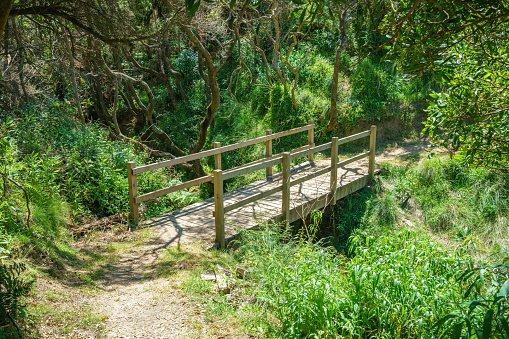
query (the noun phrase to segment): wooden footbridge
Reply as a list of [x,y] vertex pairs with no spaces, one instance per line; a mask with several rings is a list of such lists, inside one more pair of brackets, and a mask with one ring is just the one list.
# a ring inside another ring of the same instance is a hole
[[[252,228],[262,221],[291,222],[304,218],[310,214],[312,210],[323,208],[328,205],[334,205],[336,201],[364,187],[371,179],[374,173],[375,158],[376,126],[372,126],[370,130],[340,139],[334,138],[326,144],[314,146],[314,125],[311,120],[306,126],[272,134],[271,130],[267,130],[265,136],[226,146],[214,142],[214,149],[148,165],[137,167],[134,162],[128,162],[129,194],[132,220],[137,223],[139,219],[139,203],[210,181],[214,186],[214,197],[191,205],[145,222],[149,226],[164,226],[172,237],[179,240],[214,239],[221,247],[225,246],[227,239],[242,230]],[[208,156],[215,156],[215,169],[213,174],[156,191],[139,195],[137,191],[137,175],[149,171],[197,160]],[[248,164],[223,171],[221,167],[221,155],[226,152],[262,142],[266,143],[266,157]],[[276,155],[272,155],[272,140],[308,131],[308,145]],[[223,192],[223,181],[263,169],[266,169],[266,179],[258,181],[227,193]],[[338,162],[338,147],[342,144],[366,137],[370,138],[369,151]],[[331,159],[314,161],[314,153],[330,150]],[[291,168],[291,161],[307,156],[307,161]],[[274,175],[272,167],[282,164],[282,171]],[[361,160],[369,157],[369,161]]]

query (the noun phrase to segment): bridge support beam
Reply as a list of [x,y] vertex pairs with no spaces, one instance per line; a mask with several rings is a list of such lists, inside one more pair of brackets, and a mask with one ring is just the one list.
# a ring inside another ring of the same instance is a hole
[[[268,158],[272,156],[272,139],[265,141],[266,151],[266,157]],[[272,166],[266,168],[266,177],[267,179],[271,179],[273,174],[272,170]],[[272,134],[272,130],[271,129],[267,129],[266,131],[266,135],[268,136]]]
[[290,177],[291,163],[290,152],[283,152],[282,155],[282,210],[283,220],[290,222]]
[[377,129],[376,125],[371,125],[370,136],[369,157],[368,173],[370,182],[373,179],[374,175],[375,159],[376,139],[376,129]]
[[[214,158],[215,170],[221,170],[221,153],[217,153],[219,154],[214,154]],[[219,148],[221,147],[221,143],[219,142],[214,142],[213,145],[214,148]]]
[[224,208],[223,185],[223,174],[222,170],[214,170],[213,174],[214,194],[214,201],[215,211],[214,215],[215,219],[216,241],[220,244],[220,248],[225,248],[225,235],[224,212]]
[[138,194],[137,181],[137,175],[133,174],[133,170],[136,166],[136,162],[127,162],[128,180],[129,191],[130,213],[130,218],[136,225],[139,221],[139,204],[135,200]]
[[[314,146],[314,128],[308,130],[308,145],[310,145],[310,147]],[[314,154],[312,153],[308,155],[308,159],[311,163],[314,159]],[[308,120],[308,125],[312,125],[314,124],[313,120]]]
[[338,140],[337,136],[332,138],[331,147],[331,168],[330,179],[331,201],[331,205],[335,205],[337,200],[336,197],[337,184],[338,152]]

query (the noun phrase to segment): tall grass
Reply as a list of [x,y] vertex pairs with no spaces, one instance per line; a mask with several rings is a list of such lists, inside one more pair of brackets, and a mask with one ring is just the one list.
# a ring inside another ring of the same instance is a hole
[[253,268],[253,278],[258,281],[256,293],[258,300],[270,309],[280,322],[281,326],[275,329],[278,336],[292,338],[433,338],[432,332],[434,322],[452,310],[450,301],[461,299],[460,286],[454,282],[461,255],[444,251],[440,245],[428,239],[420,239],[412,232],[403,232],[393,236],[383,236],[378,239],[355,237],[350,240],[354,257],[350,260],[339,255],[331,248],[324,248],[311,242],[292,239],[289,232],[267,228],[261,233],[247,233],[241,250],[245,261]]
[[[469,168],[461,165],[457,160],[436,157],[405,168],[387,163],[383,165],[381,176],[381,184],[394,195],[407,214],[416,216],[421,218],[424,225],[429,231],[446,235],[454,235],[467,229],[487,243],[499,242],[509,230],[507,226],[509,217],[509,181],[506,175],[483,168]],[[408,201],[412,201],[417,211],[411,211],[408,207]]]

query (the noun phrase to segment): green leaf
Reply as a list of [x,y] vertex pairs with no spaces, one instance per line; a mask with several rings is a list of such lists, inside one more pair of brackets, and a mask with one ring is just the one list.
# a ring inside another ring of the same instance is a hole
[[201,0],[198,0],[191,8],[188,15],[193,16],[198,9],[201,3]]
[[486,313],[484,317],[483,329],[482,336],[483,339],[489,339],[490,335],[491,335],[492,325],[493,315],[494,311],[491,309],[489,309]]
[[230,0],[230,10],[234,10],[233,9],[236,3],[236,0]]
[[502,325],[503,330],[506,332],[506,335],[509,335],[509,325],[506,318],[502,315],[498,315],[498,318],[500,322]]
[[462,330],[464,322],[460,322],[462,323],[455,324],[454,327],[453,331],[450,338],[453,339],[459,339],[461,335]]
[[332,20],[335,21],[336,18],[335,17],[333,12],[330,7],[328,7],[329,15]]
[[507,295],[509,291],[509,279],[505,281],[505,282],[500,289],[497,295],[497,298],[503,298],[503,299],[507,298]]
[[299,22],[303,22],[305,17],[305,15],[307,11],[308,10],[304,9],[301,14],[300,19],[299,17]]
[[438,328],[442,326],[447,320],[458,317],[458,313],[456,312],[452,312],[454,313],[450,313],[444,317],[439,320],[434,326],[434,327]]

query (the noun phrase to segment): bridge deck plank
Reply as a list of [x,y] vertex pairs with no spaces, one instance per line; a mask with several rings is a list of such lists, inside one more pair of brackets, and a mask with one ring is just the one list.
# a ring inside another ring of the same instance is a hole
[[[214,200],[210,198],[164,215],[145,221],[143,226],[152,227],[161,227],[168,233],[165,239],[170,239],[167,245],[174,242],[185,243],[200,240],[213,243],[215,235],[215,226],[213,214],[214,208]],[[281,191],[274,194],[231,211],[225,213],[225,227],[226,237],[232,236],[240,231],[254,227],[261,221],[276,219],[282,213],[281,200]],[[292,211],[291,220],[295,220],[307,216],[311,211],[312,205],[321,206],[329,204],[330,196],[326,196],[329,192],[330,172],[294,186],[290,188],[291,194],[290,207]],[[224,194],[225,206],[244,199],[250,196],[273,188],[282,185],[280,174],[275,174],[271,180],[261,180]],[[343,189],[355,180],[361,178],[368,173],[367,158],[338,169],[338,190]],[[301,177],[317,171],[330,165],[330,160],[319,160],[311,163],[307,162],[293,167],[291,173],[291,181],[295,180]],[[352,192],[358,189],[357,185],[352,185]]]

